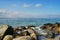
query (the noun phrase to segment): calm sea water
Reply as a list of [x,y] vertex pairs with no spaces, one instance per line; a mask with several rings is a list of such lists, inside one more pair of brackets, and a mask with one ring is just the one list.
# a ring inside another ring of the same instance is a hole
[[14,19],[4,18],[0,18],[0,25],[5,24],[6,24],[10,25],[14,27],[21,26],[26,26],[31,25],[40,26],[46,23],[51,23],[60,22],[60,18],[22,18]]

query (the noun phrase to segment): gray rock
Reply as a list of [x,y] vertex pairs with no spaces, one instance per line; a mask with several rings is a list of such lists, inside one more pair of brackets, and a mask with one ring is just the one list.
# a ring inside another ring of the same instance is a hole
[[59,35],[55,37],[55,40],[60,40],[60,35]]

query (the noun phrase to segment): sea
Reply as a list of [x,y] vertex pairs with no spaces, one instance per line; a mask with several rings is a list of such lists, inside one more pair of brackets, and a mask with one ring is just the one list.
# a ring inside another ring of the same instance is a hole
[[24,26],[33,25],[38,27],[44,25],[46,23],[52,23],[52,24],[56,22],[59,22],[60,24],[60,18],[0,18],[0,25],[9,25],[13,27],[22,26]]

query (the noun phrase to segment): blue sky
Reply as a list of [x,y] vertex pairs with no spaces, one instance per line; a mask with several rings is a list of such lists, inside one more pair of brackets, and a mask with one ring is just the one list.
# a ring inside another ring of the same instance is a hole
[[51,18],[60,17],[60,0],[0,0],[0,18]]

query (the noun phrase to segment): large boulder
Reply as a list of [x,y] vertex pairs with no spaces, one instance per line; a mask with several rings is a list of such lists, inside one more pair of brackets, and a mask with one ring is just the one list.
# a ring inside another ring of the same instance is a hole
[[13,36],[11,35],[7,35],[2,39],[5,40],[13,40]]
[[31,38],[34,40],[38,40],[37,37],[35,30],[31,29],[27,29],[30,34]]
[[26,30],[29,32],[30,33],[35,33],[33,29],[30,28]]
[[8,27],[7,25],[1,25],[0,28],[0,36],[1,38],[4,34]]
[[32,40],[30,36],[24,36],[20,37],[13,39],[14,40]]
[[13,35],[13,28],[11,26],[7,25],[0,25],[0,40],[3,40],[4,36],[9,35]]
[[31,33],[33,34],[30,34],[31,38],[33,38],[33,40],[37,40],[37,35],[35,33]]

